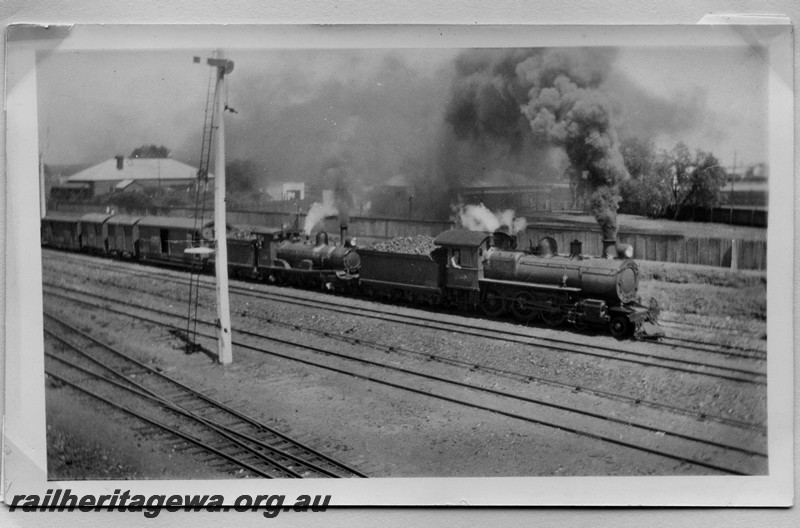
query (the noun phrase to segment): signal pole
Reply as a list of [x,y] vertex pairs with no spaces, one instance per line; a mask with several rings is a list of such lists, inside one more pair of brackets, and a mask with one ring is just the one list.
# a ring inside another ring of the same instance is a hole
[[736,150],[734,150],[734,155],[733,166],[729,199],[730,203],[730,214],[729,223],[733,225],[734,203],[734,191],[736,176],[737,154]]
[[40,195],[40,217],[43,219],[46,215],[46,186],[44,166],[43,158],[43,154],[41,152],[39,155],[39,179],[40,187],[39,185]]
[[227,365],[233,362],[232,354],[231,331],[229,300],[226,230],[226,219],[225,196],[226,192],[225,169],[225,145],[223,96],[225,84],[225,75],[232,73],[234,62],[224,59],[223,53],[219,51],[216,58],[208,58],[207,63],[211,66],[217,68],[214,109],[217,126],[215,163],[214,206],[214,228],[216,251],[215,267],[216,277],[218,357],[221,364]]

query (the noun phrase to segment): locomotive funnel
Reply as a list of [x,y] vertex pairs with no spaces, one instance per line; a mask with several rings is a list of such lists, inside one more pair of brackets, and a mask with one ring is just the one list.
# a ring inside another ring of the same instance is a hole
[[340,224],[340,231],[341,245],[344,246],[345,244],[348,232],[348,223],[344,222]]

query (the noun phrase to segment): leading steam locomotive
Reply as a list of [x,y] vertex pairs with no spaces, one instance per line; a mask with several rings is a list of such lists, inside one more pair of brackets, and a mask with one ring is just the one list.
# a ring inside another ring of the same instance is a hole
[[657,308],[644,306],[637,302],[638,266],[629,256],[630,247],[607,244],[607,258],[595,258],[582,255],[580,242],[573,242],[570,255],[558,255],[554,239],[546,237],[531,251],[517,251],[515,238],[501,231],[493,233],[453,230],[441,234],[433,241],[437,248],[429,255],[401,255],[361,250],[362,264],[359,287],[367,294],[424,303],[452,305],[463,309],[476,308],[489,317],[500,317],[507,313],[525,324],[539,318],[552,327],[568,323],[579,325],[607,325],[613,336],[658,337],[664,335],[656,321]]
[[[569,255],[559,255],[554,239],[546,237],[528,251],[517,250],[516,238],[501,230],[493,233],[457,230],[444,231],[434,241],[435,249],[428,255],[400,254],[358,248],[355,239],[347,237],[347,226],[342,225],[340,234],[341,244],[331,244],[326,232],[318,232],[313,242],[296,231],[250,227],[245,238],[228,236],[229,274],[247,278],[303,287],[320,288],[352,295],[364,295],[397,302],[453,307],[464,310],[477,310],[492,318],[509,314],[524,324],[540,319],[552,327],[568,323],[578,326],[605,325],[615,337],[658,337],[664,334],[657,322],[657,305],[644,306],[638,302],[638,269],[630,247],[609,242],[602,257],[583,256],[580,241],[572,242]],[[51,246],[174,265],[179,264],[208,267],[209,261],[186,253],[187,248],[210,243],[213,224],[198,225],[188,219],[99,215],[72,216],[55,213],[42,220],[42,244]]]

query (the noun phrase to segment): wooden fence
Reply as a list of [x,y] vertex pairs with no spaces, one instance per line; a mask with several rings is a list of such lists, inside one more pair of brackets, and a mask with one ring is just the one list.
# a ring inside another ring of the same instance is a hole
[[[721,238],[689,237],[678,235],[651,233],[626,233],[622,231],[618,236],[620,242],[632,245],[634,249],[634,258],[641,260],[694,264],[723,267],[746,270],[766,270],[766,240],[748,240]],[[598,255],[602,253],[602,239],[599,231],[575,229],[560,229],[549,226],[541,229],[530,225],[524,237],[528,240],[520,240],[522,247],[528,247],[531,241],[536,244],[539,239],[545,236],[551,236],[557,241],[560,252],[567,252],[571,241],[576,240],[582,241],[584,254]]]
[[[619,240],[634,247],[634,259],[705,265],[747,270],[766,270],[766,240],[736,240],[714,237],[707,238],[668,234],[640,232],[628,233],[620,231]],[[400,219],[351,217],[349,224],[349,235],[368,240],[383,240],[403,236],[429,235],[433,237],[455,226],[450,222],[417,221]],[[559,227],[549,224],[542,226],[532,224],[519,237],[520,247],[525,249],[546,235],[555,238],[560,252],[568,252],[570,242],[577,240],[582,241],[584,254],[597,255],[602,254],[602,239],[598,228]],[[228,222],[235,225],[248,225],[274,227],[291,226],[296,219],[293,214],[237,210],[229,210],[227,214]],[[146,213],[187,217],[194,214],[193,210],[185,208],[170,208]],[[323,221],[320,227],[335,237],[339,232],[339,222],[337,218],[330,218]],[[59,211],[72,211],[74,206],[67,207],[59,206]],[[301,230],[306,216],[300,214],[299,222]],[[130,211],[129,214],[143,214],[143,211]],[[83,212],[102,212],[86,209],[84,205]]]

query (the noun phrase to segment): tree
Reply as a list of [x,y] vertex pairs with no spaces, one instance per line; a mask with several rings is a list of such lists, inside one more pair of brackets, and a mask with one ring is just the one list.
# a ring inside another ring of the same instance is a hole
[[133,150],[129,157],[134,158],[168,158],[171,154],[169,149],[164,146],[156,146],[154,143],[149,145],[144,145]]
[[155,204],[152,198],[147,196],[143,193],[139,192],[110,192],[105,194],[99,195],[93,198],[92,202],[102,205],[108,205],[129,211],[134,210],[142,210],[153,207]]
[[681,142],[670,152],[666,154],[659,166],[658,170],[664,174],[669,185],[671,199],[669,205],[673,219],[677,219],[681,211],[687,206],[708,207],[719,205],[721,192],[726,182],[726,172],[714,155],[697,149],[693,159],[687,146]]
[[620,151],[623,157],[623,161],[631,177],[620,184],[620,193],[622,197],[620,211],[626,213],[643,215],[651,217],[659,217],[664,216],[667,205],[664,197],[669,193],[664,174],[659,173],[656,169],[659,154],[656,150],[654,143],[649,140],[643,140],[635,137],[626,139],[621,142]]
[[721,192],[726,180],[726,173],[713,154],[699,150],[693,155],[684,143],[678,143],[672,150],[662,150],[656,153],[652,145],[638,140],[627,140],[622,149],[624,159],[632,177],[621,185],[622,210],[628,213],[645,215],[651,217],[671,217],[675,220],[686,207],[712,207],[720,204]]
[[621,140],[620,151],[625,165],[632,179],[638,179],[647,174],[651,173],[655,165],[657,155],[655,146],[652,140],[644,140],[637,137],[632,137]]

